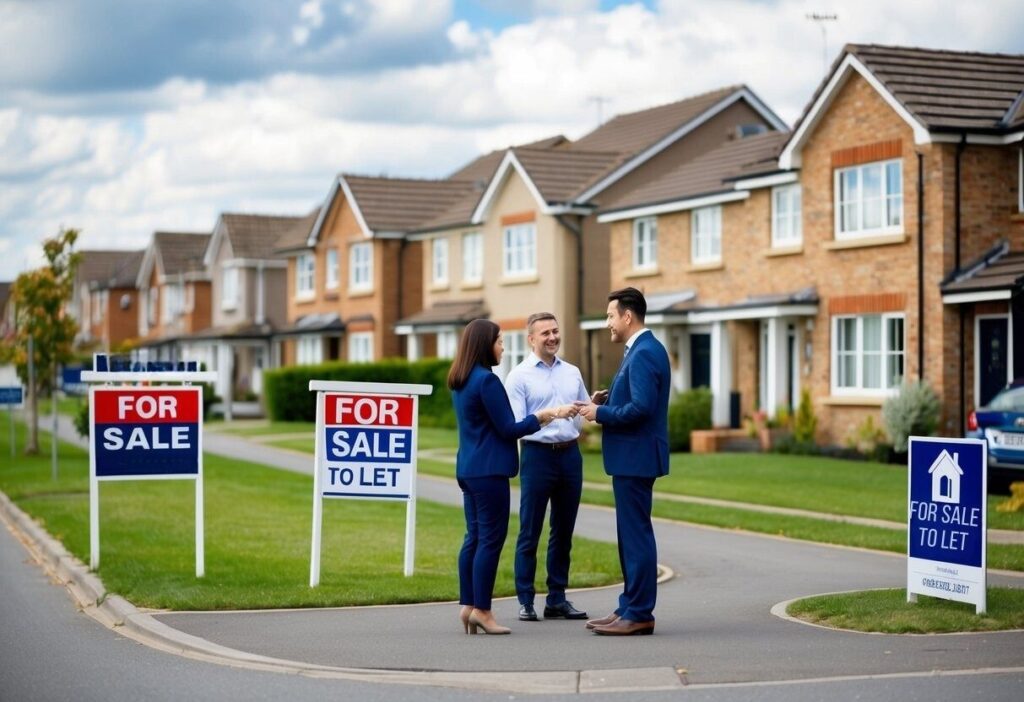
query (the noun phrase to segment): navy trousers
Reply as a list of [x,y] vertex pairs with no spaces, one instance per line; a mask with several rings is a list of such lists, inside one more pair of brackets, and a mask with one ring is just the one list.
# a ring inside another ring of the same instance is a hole
[[653,613],[657,594],[657,549],[651,517],[654,478],[613,476],[612,481],[615,503],[617,536],[620,564],[624,580],[624,589],[619,598],[619,606],[615,612],[622,618],[638,622],[654,621]]
[[463,500],[467,531],[459,556],[458,563],[460,582],[460,604],[473,606],[482,610],[490,610],[499,559],[507,534],[510,509],[510,495],[509,478],[504,476],[486,476],[488,477],[458,479],[458,483],[463,492]]
[[556,605],[565,601],[565,591],[568,585],[572,539],[582,491],[582,459],[578,446],[555,451],[543,444],[523,441],[520,478],[521,495],[520,508],[520,529],[516,545],[515,564],[515,583],[520,604],[533,604],[535,596],[535,578],[537,562],[537,550],[549,501],[551,505],[547,554],[547,605]]

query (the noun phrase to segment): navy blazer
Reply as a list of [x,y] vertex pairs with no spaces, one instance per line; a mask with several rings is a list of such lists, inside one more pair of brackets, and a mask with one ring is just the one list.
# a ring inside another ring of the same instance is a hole
[[540,422],[534,414],[527,415],[520,423],[516,421],[505,390],[500,380],[490,369],[478,365],[472,369],[464,387],[451,391],[457,420],[459,440],[455,474],[459,478],[473,478],[491,476],[513,477],[518,474],[519,462],[516,440],[540,430]]
[[666,349],[649,330],[636,338],[612,382],[607,402],[597,408],[597,420],[602,426],[602,448],[605,470],[608,475],[653,478],[669,474],[669,464],[667,414],[671,381],[670,363]]

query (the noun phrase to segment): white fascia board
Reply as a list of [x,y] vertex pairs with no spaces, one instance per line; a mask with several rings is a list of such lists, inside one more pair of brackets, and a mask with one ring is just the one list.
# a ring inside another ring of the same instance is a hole
[[688,313],[686,321],[690,324],[697,324],[736,320],[776,318],[794,316],[817,316],[819,309],[817,305],[769,305],[771,306],[749,307],[722,310],[694,311]]
[[486,219],[494,200],[510,174],[511,170],[515,170],[523,181],[542,213],[549,214],[549,207],[534,183],[525,169],[510,148],[506,153],[500,165],[473,213],[471,220],[472,224],[480,224]]
[[739,180],[735,181],[735,190],[751,190],[795,183],[799,181],[799,175],[798,171],[789,171],[760,177]]
[[203,264],[208,267],[212,266],[215,260],[216,253],[220,245],[220,242],[224,235],[224,231],[226,227],[223,219],[223,215],[218,215],[218,218],[207,246],[204,253],[203,260]]
[[931,134],[884,86],[864,64],[852,54],[848,54],[832,75],[821,94],[812,106],[806,118],[788,142],[779,157],[779,165],[784,171],[800,167],[800,150],[814,128],[823,116],[841,88],[855,71],[870,84],[895,112],[913,129],[915,144],[926,144],[932,141]]
[[412,325],[396,325],[394,328],[394,333],[397,335],[410,335],[414,333],[414,329]]
[[224,261],[223,267],[240,267],[255,268],[259,267],[266,268],[287,268],[287,261],[280,259],[256,259],[236,258]]
[[788,130],[788,126],[751,92],[746,87],[731,94],[705,111],[705,112],[684,124],[641,153],[618,168],[576,198],[577,202],[587,202],[602,191],[664,150],[687,134],[695,130],[724,110],[740,100],[744,100],[767,121],[780,131]]
[[327,196],[322,206],[312,229],[307,238],[306,245],[311,248],[315,246],[318,240],[320,232],[332,203],[336,193],[340,186],[340,176],[337,176],[332,183]]
[[407,324],[405,325],[395,325],[394,330],[395,334],[399,335],[426,334],[458,331],[460,325],[450,324],[435,324],[417,325]]
[[942,297],[943,304],[961,304],[994,301],[1009,300],[1012,296],[1010,290],[1002,289],[1004,290],[981,291],[977,292],[944,294]]
[[141,290],[148,287],[148,282],[152,274],[152,269],[155,262],[155,239],[145,251],[136,282],[136,288]]
[[750,196],[749,191],[732,191],[724,193],[702,197],[669,202],[656,205],[644,206],[605,214],[598,216],[598,223],[606,223],[673,212],[690,210],[702,207],[744,200]]
[[579,328],[582,330],[590,330],[607,329],[607,325],[608,323],[606,319],[596,319],[592,320],[584,320],[579,323]]
[[[1005,135],[965,134],[967,144],[988,145],[1008,145],[1019,142],[1024,141],[1024,131]],[[940,134],[932,134],[931,140],[936,143],[959,143],[965,136],[959,133],[942,133]]]
[[402,239],[406,236],[404,232],[394,231],[378,231],[366,234],[368,237],[380,239]]
[[555,206],[544,206],[541,213],[554,216],[567,214],[580,215],[584,216],[588,215],[594,211],[595,207],[576,206],[568,205],[559,205]]

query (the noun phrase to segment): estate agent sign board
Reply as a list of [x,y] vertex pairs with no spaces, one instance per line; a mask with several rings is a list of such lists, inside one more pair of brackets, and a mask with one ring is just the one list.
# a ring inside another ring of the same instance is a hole
[[919,594],[975,604],[977,614],[986,611],[986,535],[987,455],[985,442],[977,439],[959,439],[911,437],[909,442],[907,598],[913,602]]

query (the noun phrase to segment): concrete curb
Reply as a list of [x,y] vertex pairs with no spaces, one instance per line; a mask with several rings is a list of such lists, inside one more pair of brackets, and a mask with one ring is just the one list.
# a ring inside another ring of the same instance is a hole
[[[682,689],[683,683],[677,671],[672,668],[567,671],[470,673],[331,667],[263,656],[225,647],[172,628],[118,595],[108,593],[101,580],[4,494],[0,491],[0,518],[48,574],[64,586],[82,612],[107,627],[135,641],[168,653],[203,661],[247,669],[324,678],[378,683],[437,686],[473,690],[527,694],[571,694],[585,692],[601,692]],[[659,583],[675,577],[675,572],[659,565]]]

